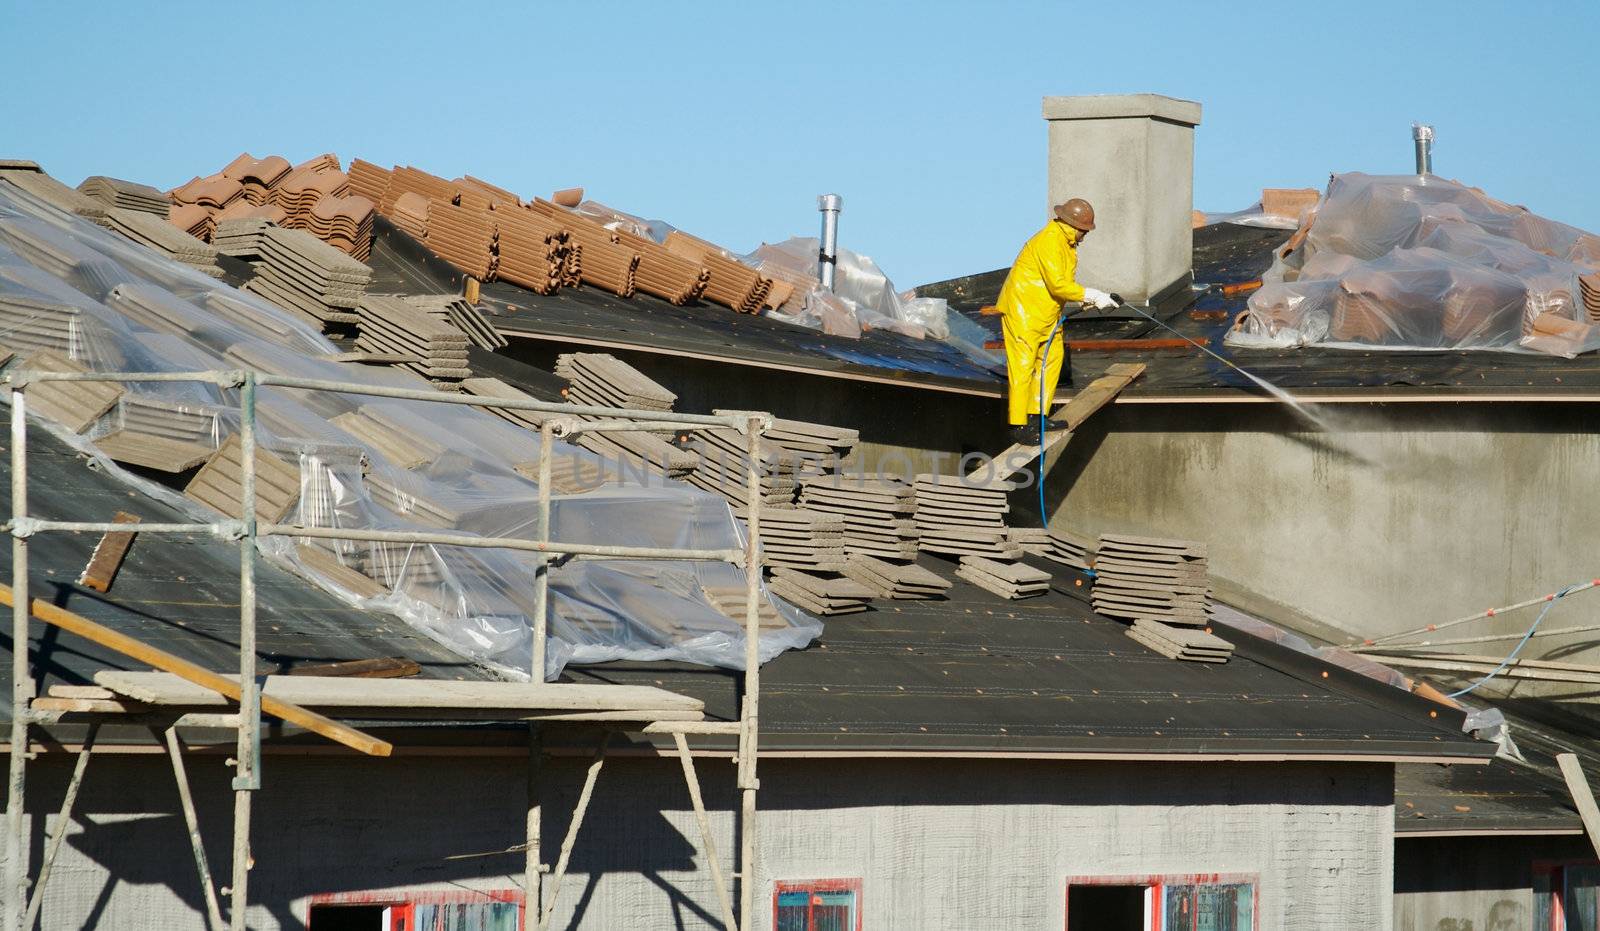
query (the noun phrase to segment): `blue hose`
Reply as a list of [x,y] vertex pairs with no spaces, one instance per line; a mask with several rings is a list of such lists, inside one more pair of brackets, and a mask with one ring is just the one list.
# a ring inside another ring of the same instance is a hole
[[1045,383],[1049,349],[1065,318],[1060,316],[1044,344],[1039,371],[1039,401],[1040,419],[1038,467],[1036,477],[1038,489],[1038,500],[1042,526],[1048,530],[1049,520],[1046,508],[1043,483],[1045,474],[1045,454],[1044,445],[1046,416]]
[[1473,692],[1510,666],[1529,641],[1556,602],[1569,594],[1582,583],[1577,583],[1554,594],[1541,611],[1512,651],[1496,668],[1482,678],[1459,690],[1448,694],[1447,698],[1456,698]]

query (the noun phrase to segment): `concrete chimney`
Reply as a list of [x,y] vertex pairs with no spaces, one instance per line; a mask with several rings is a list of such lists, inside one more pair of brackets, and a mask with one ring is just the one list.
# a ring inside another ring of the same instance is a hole
[[1080,251],[1079,282],[1143,303],[1187,285],[1192,276],[1193,134],[1201,119],[1200,103],[1151,94],[1043,98],[1043,115],[1048,124],[1048,208],[1075,196],[1087,199],[1096,211],[1096,229]]

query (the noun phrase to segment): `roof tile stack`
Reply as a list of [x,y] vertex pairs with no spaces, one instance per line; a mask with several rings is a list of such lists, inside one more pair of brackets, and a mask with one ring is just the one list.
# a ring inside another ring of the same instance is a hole
[[241,219],[263,219],[281,227],[287,224],[288,214],[282,207],[271,204],[253,204],[246,200],[238,200],[226,208],[214,214],[211,218],[214,226],[230,220]]
[[[558,355],[554,371],[570,383],[563,393],[569,402],[582,405],[656,411],[671,411],[676,395],[625,363],[608,354],[590,353],[571,353]],[[575,444],[616,461],[626,461],[669,476],[683,478],[697,469],[700,459],[695,453],[674,446],[655,433],[644,431],[580,433]]]
[[352,194],[364,197],[376,205],[383,203],[390,183],[392,172],[375,164],[356,158],[351,161],[348,172],[350,186]]
[[324,197],[313,206],[307,216],[302,218],[303,228],[359,261],[366,262],[370,254],[373,230],[374,205],[368,198],[356,195]]
[[971,476],[959,477],[920,474],[916,481],[916,526],[922,550],[958,556],[972,555],[1004,560],[1016,560],[1023,555],[1024,548],[1012,540],[1003,519],[1009,510],[1007,498],[1011,486],[1005,481]]
[[638,290],[680,306],[691,304],[700,298],[710,281],[710,272],[701,264],[677,255],[651,240],[623,230],[613,231],[621,245],[636,252],[640,256],[634,279]]
[[348,176],[338,169],[336,163],[330,168],[324,163],[315,160],[294,170],[271,189],[271,202],[283,207],[290,215],[291,223],[303,222],[317,203],[327,197],[344,197],[350,194]]
[[1096,578],[1091,597],[1093,608],[1103,615],[1130,620],[1151,620],[1166,624],[1199,627],[1207,624],[1210,606],[1205,546],[1197,543],[1115,534],[1102,534],[1094,567]]
[[40,170],[35,163],[12,163],[0,165],[0,178],[59,209],[82,216],[104,226],[106,207],[104,203],[69,187]]
[[[759,533],[762,550],[762,564],[767,567],[782,567],[812,572],[835,573],[846,571],[846,555],[844,549],[844,521],[839,515],[805,508],[762,508]],[[741,508],[734,513],[740,518],[748,521],[748,509]]]
[[522,201],[515,193],[480,179],[469,175],[455,179],[452,183],[457,189],[462,204],[466,204],[469,198],[477,203],[482,203],[486,209],[491,207],[503,205],[512,206],[522,206]]
[[1027,552],[1082,571],[1090,570],[1093,555],[1092,542],[1063,531],[1049,531],[1038,528],[1009,528],[1009,538]]
[[742,313],[755,313],[760,310],[771,287],[771,279],[764,277],[756,270],[726,256],[719,247],[674,229],[668,236],[665,245],[666,249],[686,259],[704,266],[711,275],[704,293],[705,299],[728,307]]
[[388,184],[378,204],[379,213],[390,215],[397,200],[406,193],[415,193],[429,201],[440,201],[447,204],[453,203],[456,195],[455,187],[447,180],[409,166],[396,166],[390,174]]
[[626,298],[636,291],[636,274],[641,259],[638,251],[621,244],[619,235],[588,218],[536,199],[529,207],[566,229],[577,260],[577,268],[581,281]]
[[[498,209],[492,212],[497,231],[499,256],[496,271],[497,277],[540,294],[552,294],[562,286],[576,269],[576,252],[569,263],[568,233],[555,220],[540,212],[523,209]],[[395,223],[401,225],[400,212],[407,206],[403,197],[396,207]]]
[[408,192],[401,195],[387,214],[397,227],[419,241],[426,239],[429,211],[429,201],[423,195],[413,192]]
[[478,308],[463,297],[452,295],[405,295],[402,299],[436,319],[449,323],[466,334],[473,344],[492,351],[507,345],[508,341],[481,312]]
[[496,225],[488,210],[456,206],[434,199],[429,204],[425,241],[428,248],[463,272],[480,280],[489,280],[494,270],[497,259]]
[[1232,643],[1205,630],[1173,626],[1142,618],[1135,621],[1125,632],[1128,636],[1158,653],[1171,659],[1197,662],[1226,663],[1235,649]]
[[979,556],[962,556],[956,575],[977,586],[1005,598],[1015,600],[1042,595],[1048,591],[1051,580],[1050,574],[1018,562],[1006,562],[989,559]]
[[181,231],[203,242],[210,242],[215,234],[216,218],[223,211],[216,211],[194,204],[173,204],[168,216],[168,222]]
[[80,192],[103,203],[109,208],[153,214],[164,219],[168,214],[172,204],[166,194],[153,187],[106,176],[93,176],[84,180],[77,188]]
[[914,563],[896,563],[857,553],[848,555],[844,571],[845,575],[873,590],[878,597],[900,600],[928,599],[941,597],[952,587],[952,583],[938,574]]
[[1600,272],[1579,276],[1580,291],[1586,314],[1590,322],[1600,323]]
[[418,361],[403,363],[406,367],[428,378],[457,382],[472,375],[467,365],[469,339],[467,335],[448,322],[436,318],[397,295],[368,295],[361,299],[358,307],[359,331],[355,344],[358,351],[414,356]]
[[360,322],[355,310],[371,281],[371,269],[305,231],[284,229],[258,219],[228,221],[218,229],[219,248],[225,253],[250,261],[257,275],[243,286],[320,324]]
[[[689,435],[684,446],[698,456],[698,467],[688,480],[697,487],[720,495],[737,507],[747,507],[750,503],[747,435],[735,429],[723,427],[698,429]],[[792,507],[798,485],[794,458],[783,455],[783,449],[762,438],[758,443],[757,460],[760,482],[759,500],[766,509]]]
[[[123,387],[113,382],[81,381],[36,382],[26,388],[28,410],[57,422],[74,433],[84,433],[115,406],[125,392]],[[87,367],[61,354],[45,351],[30,355],[18,366],[26,371],[81,374],[90,371]],[[25,345],[12,334],[7,334],[7,342],[12,345]]]
[[273,189],[291,173],[291,167],[288,161],[279,155],[258,159],[247,153],[243,153],[221,171],[221,175],[240,182],[245,200],[256,206],[265,205],[271,200]]
[[855,613],[867,610],[867,603],[873,596],[873,590],[847,577],[837,574],[818,575],[780,567],[772,571],[769,588],[772,593],[813,614],[821,616]]
[[894,480],[837,474],[827,474],[803,479],[799,500],[801,506],[840,515],[845,521],[845,548],[848,554],[861,554],[894,560],[912,560],[917,554],[917,537],[914,523],[915,497],[912,487]]
[[173,226],[163,214],[112,207],[107,213],[107,222],[110,229],[135,242],[156,250],[169,257],[218,278],[223,274],[216,262],[219,249]]

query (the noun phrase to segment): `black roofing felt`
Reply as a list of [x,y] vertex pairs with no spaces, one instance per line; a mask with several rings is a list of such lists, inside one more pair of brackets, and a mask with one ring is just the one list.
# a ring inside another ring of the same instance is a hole
[[1570,803],[1563,786],[1530,769],[1498,759],[1487,766],[1451,766],[1432,764],[1406,764],[1396,768],[1395,799],[1395,829],[1398,834],[1433,832],[1479,832],[1516,833],[1582,830],[1581,819]]
[[[1312,347],[1277,350],[1237,349],[1225,346],[1221,340],[1247,302],[1250,293],[1224,294],[1222,288],[1256,280],[1271,265],[1272,251],[1288,239],[1290,232],[1222,223],[1195,230],[1193,266],[1197,287],[1208,286],[1191,306],[1163,318],[1164,323],[1271,382],[1313,396],[1319,391],[1355,388],[1441,388],[1468,394],[1492,389],[1494,394],[1591,392],[1600,386],[1600,352],[1570,360],[1547,355],[1488,351],[1363,351]],[[1154,394],[1213,394],[1222,389],[1261,393],[1248,379],[1196,349],[1167,349],[1151,351],[1073,351],[1071,367],[1080,380],[1100,374],[1113,362],[1146,362],[1147,372],[1124,392],[1130,398]],[[917,287],[917,294],[944,298],[999,340],[999,317],[979,314],[981,307],[995,302],[1008,269],[998,270]],[[1069,318],[1065,328],[1069,339],[1113,339],[1174,338],[1173,334],[1148,321]]]
[[[957,580],[948,600],[916,602],[875,601],[871,611],[828,619],[823,639],[806,650],[786,652],[761,668],[761,746],[774,751],[913,751],[922,752],[1403,755],[1487,757],[1493,747],[1461,734],[1459,720],[1429,719],[1429,706],[1414,697],[1245,635],[1235,638],[1240,651],[1225,665],[1176,662],[1157,655],[1124,635],[1125,625],[1094,615],[1064,572],[1057,572],[1057,588],[1041,597],[1010,603]],[[576,681],[653,684],[705,700],[709,717],[734,718],[739,678],[730,672],[665,663],[614,663],[599,667],[569,667],[566,676]],[[949,577],[952,564],[925,558],[925,564]]]
[[[835,337],[761,316],[739,314],[718,305],[676,306],[640,292],[627,300],[592,287],[565,288],[547,297],[501,281],[481,286],[482,303],[495,314],[494,325],[512,338],[529,335],[582,345],[634,346],[763,364],[844,373],[868,374],[919,383],[991,388],[1001,383],[1000,376],[979,366],[947,344],[881,331],[866,332],[860,339]],[[423,248],[407,234],[379,216],[369,264],[375,269],[372,290],[460,293],[461,273]]]
[[[31,594],[216,671],[238,669],[239,561],[237,545],[212,538],[138,535],[109,592],[103,595],[75,584],[98,541],[98,535],[51,533],[30,537],[29,558]],[[408,657],[420,663],[428,677],[479,679],[493,676],[390,616],[351,608],[305,581],[266,562],[257,561],[258,655],[263,673],[297,665],[389,656]],[[120,509],[149,521],[184,522],[188,516],[121,483],[36,425],[29,432],[30,513],[35,518],[106,522]],[[148,668],[75,636],[35,621],[29,633],[40,695],[51,684],[92,684],[93,673],[102,669]],[[10,715],[10,664],[0,671],[0,708]],[[11,583],[12,548],[0,546],[0,581]],[[10,459],[0,455],[0,474],[9,483]],[[0,636],[7,652],[11,647],[9,620]]]

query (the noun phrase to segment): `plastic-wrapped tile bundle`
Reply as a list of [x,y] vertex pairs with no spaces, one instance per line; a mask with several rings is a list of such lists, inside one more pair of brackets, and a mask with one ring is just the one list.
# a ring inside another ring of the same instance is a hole
[[1291,242],[1296,247],[1277,259],[1227,337],[1229,345],[1282,347],[1311,344],[1384,349],[1520,349],[1569,356],[1600,347],[1600,329],[1585,315],[1579,278],[1600,268],[1600,237],[1541,217],[1454,182],[1430,176],[1370,176],[1355,173],[1335,176],[1320,204]]
[[[98,371],[184,371],[249,367],[261,372],[421,390],[429,385],[410,371],[333,363],[336,347],[299,316],[251,293],[238,291],[0,181],[0,306],[52,307],[52,324],[31,344],[0,336],[0,345],[17,353],[13,366],[74,364]],[[534,481],[541,439],[524,424],[475,408],[264,386],[258,391],[259,451],[281,464],[262,502],[300,526],[452,532],[533,539],[538,507]],[[449,647],[512,676],[526,676],[531,652],[532,556],[505,550],[267,536],[259,544],[265,557],[295,569],[354,604],[395,614]],[[742,568],[723,562],[574,560],[552,568],[548,677],[569,662],[668,659],[740,668],[744,657],[743,629],[719,595],[745,585]],[[41,421],[130,484],[207,520],[219,517],[206,502],[225,499],[239,472],[237,390],[204,382],[123,384],[114,398],[70,399],[73,424]],[[551,538],[566,542],[713,549],[742,547],[741,528],[723,499],[662,478],[609,469],[589,452],[560,443],[552,463],[558,475],[597,475],[599,482],[553,498]],[[204,467],[185,461],[189,497],[120,469],[93,443],[129,431],[200,447],[211,453]],[[806,645],[821,632],[821,623],[772,598],[762,610],[761,658]]]

